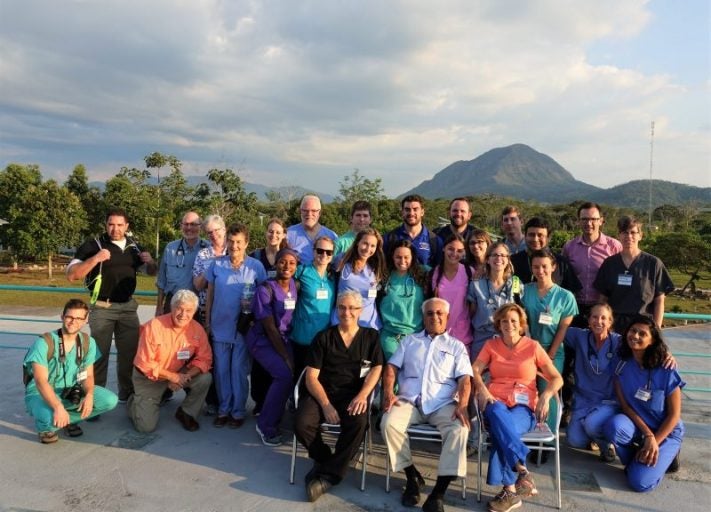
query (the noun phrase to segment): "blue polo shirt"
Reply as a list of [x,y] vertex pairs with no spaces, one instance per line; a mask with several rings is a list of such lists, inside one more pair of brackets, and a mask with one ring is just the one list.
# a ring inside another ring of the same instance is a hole
[[406,239],[411,241],[416,252],[418,261],[422,264],[432,267],[436,266],[439,261],[439,257],[441,250],[439,238],[433,232],[431,235],[426,226],[422,225],[422,230],[415,238],[411,238],[402,224],[400,226],[387,234],[384,243],[385,254],[389,254],[390,245],[399,240]]

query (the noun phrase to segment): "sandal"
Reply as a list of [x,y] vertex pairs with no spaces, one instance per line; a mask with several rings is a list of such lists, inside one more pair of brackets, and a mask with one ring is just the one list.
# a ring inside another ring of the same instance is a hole
[[69,437],[78,437],[82,435],[83,435],[83,431],[79,425],[77,424],[70,424],[65,427],[65,431]]
[[57,442],[59,437],[56,431],[47,431],[38,433],[39,441],[43,444],[51,444]]

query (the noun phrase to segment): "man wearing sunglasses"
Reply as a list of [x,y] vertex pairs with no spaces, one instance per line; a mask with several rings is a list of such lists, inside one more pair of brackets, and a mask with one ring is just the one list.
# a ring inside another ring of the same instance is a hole
[[180,227],[183,235],[181,239],[168,243],[161,258],[156,283],[158,293],[155,316],[170,313],[171,298],[178,290],[183,289],[194,291],[192,271],[195,259],[199,250],[207,247],[207,241],[200,239],[200,229],[201,223],[199,215],[195,212],[189,211],[183,216]]

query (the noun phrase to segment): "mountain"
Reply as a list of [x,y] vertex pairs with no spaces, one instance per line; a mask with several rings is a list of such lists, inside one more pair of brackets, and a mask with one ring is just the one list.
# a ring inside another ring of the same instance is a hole
[[587,197],[602,189],[577,180],[566,170],[550,157],[535,150],[524,144],[515,144],[507,147],[491,149],[473,160],[455,162],[403,195],[412,194],[419,194],[427,198],[451,198],[459,196],[490,194],[513,197],[521,199],[558,203],[572,201],[581,197]]
[[[707,204],[711,203],[711,188],[704,188],[660,180],[652,180],[652,200],[655,207],[660,205],[667,204],[677,205],[692,202]],[[635,180],[611,188],[590,196],[590,200],[607,204],[628,206],[634,208],[647,208],[649,204],[649,180]]]
[[[548,203],[566,203],[584,199],[619,206],[646,207],[649,201],[649,181],[642,180],[634,181],[605,190],[576,180],[573,175],[550,157],[522,144],[515,144],[511,146],[493,149],[472,160],[455,162],[400,197],[410,194],[419,194],[426,198],[453,198],[459,196],[472,196],[491,194]],[[654,206],[665,204],[679,204],[689,202],[711,203],[711,188],[703,188],[658,180],[652,180]]]

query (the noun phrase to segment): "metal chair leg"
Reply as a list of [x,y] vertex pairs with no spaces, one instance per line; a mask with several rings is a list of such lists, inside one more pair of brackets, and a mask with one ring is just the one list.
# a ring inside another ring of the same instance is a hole
[[290,472],[290,479],[289,481],[293,486],[295,478],[295,467],[297,451],[297,441],[295,433],[293,436],[292,447],[291,461]]

